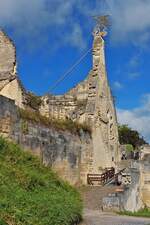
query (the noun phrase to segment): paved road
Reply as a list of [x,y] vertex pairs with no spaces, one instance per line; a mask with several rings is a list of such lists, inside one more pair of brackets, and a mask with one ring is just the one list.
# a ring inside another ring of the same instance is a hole
[[150,219],[142,218],[135,217],[123,216],[116,215],[112,213],[105,213],[94,210],[91,210],[85,209],[84,216],[84,223],[81,225],[150,225]]

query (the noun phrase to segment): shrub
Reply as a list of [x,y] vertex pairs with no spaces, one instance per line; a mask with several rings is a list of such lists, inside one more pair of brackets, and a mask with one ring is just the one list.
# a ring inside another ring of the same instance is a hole
[[129,125],[119,125],[118,129],[119,133],[119,140],[120,144],[131,144],[133,147],[135,149],[145,144],[147,144],[147,142],[143,139],[145,138],[141,137],[139,133],[137,132],[139,131],[134,130],[129,127],[127,126]]
[[36,95],[30,92],[28,92],[27,95],[27,105],[33,109],[35,110],[39,110],[40,105],[41,107],[42,101],[40,96],[36,96]]
[[29,129],[28,128],[28,122],[23,120],[21,124],[21,129],[23,133],[24,134],[28,134]]
[[3,152],[6,147],[7,149],[7,143],[0,135],[0,155],[2,151]]
[[127,144],[126,147],[126,151],[130,153],[131,152],[135,151],[134,150],[133,146],[131,144]]

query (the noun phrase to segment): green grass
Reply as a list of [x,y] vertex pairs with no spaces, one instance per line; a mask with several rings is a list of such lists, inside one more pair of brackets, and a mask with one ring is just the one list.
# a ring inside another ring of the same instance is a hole
[[80,124],[82,123],[75,122],[69,119],[65,119],[65,120],[60,119],[48,118],[40,114],[38,111],[19,109],[19,114],[21,119],[22,118],[24,122],[29,121],[33,123],[40,124],[41,124],[47,127],[53,127],[58,130],[66,130],[70,131],[70,132],[75,134],[79,134],[80,130],[82,130],[91,134],[91,128],[88,124],[84,123]]
[[145,208],[143,209],[142,209],[137,212],[131,212],[127,211],[121,212],[118,214],[131,216],[142,217],[150,217],[150,209],[146,208]]
[[0,137],[0,225],[72,225],[74,221],[75,221],[81,218],[82,210],[82,203],[80,199],[79,193],[72,187],[68,184],[60,180],[50,169],[43,166],[38,159],[27,152],[22,151],[18,145],[12,143],[7,141]]

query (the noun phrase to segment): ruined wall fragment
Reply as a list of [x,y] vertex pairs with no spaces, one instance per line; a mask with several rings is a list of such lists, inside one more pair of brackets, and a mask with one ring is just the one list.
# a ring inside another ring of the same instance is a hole
[[89,73],[86,79],[68,92],[64,95],[58,96],[43,96],[44,103],[40,110],[42,114],[48,117],[65,119],[68,118],[74,121],[78,121],[80,123],[85,123],[91,126],[92,130],[92,138],[93,146],[91,151],[93,155],[92,163],[93,165],[93,173],[99,173],[103,168],[111,166],[115,166],[115,164],[120,158],[119,152],[118,131],[116,113],[114,104],[109,84],[107,78],[107,74],[106,70],[104,48],[105,50],[105,44],[103,39],[100,33],[94,35],[93,50],[93,68]]
[[48,127],[42,124],[24,119],[20,117],[19,110],[14,101],[3,96],[0,96],[0,135],[12,140],[22,146],[26,150],[30,150],[34,154],[40,157],[41,160],[46,166],[51,167],[63,178],[68,181],[72,184],[87,184],[87,171],[91,172],[90,171],[91,166],[90,163],[92,155],[91,154],[91,137],[89,133],[82,130],[78,134],[74,134],[67,130],[60,129],[53,127]]
[[[56,96],[52,95],[47,95],[42,97],[42,103],[39,108],[40,113],[48,118],[62,120],[70,120],[90,126],[92,133],[92,139],[90,145],[90,169],[88,168],[84,168],[86,175],[90,172],[94,173],[98,173],[106,167],[115,166],[119,159],[120,158],[118,148],[118,134],[116,114],[114,105],[107,77],[105,62],[105,56],[104,52],[105,44],[100,32],[96,34],[94,34],[93,51],[93,66],[86,79],[75,87],[63,95]],[[0,39],[1,43],[0,48],[0,55],[2,58],[0,62],[1,67],[0,74],[0,94],[14,100],[16,105],[22,108],[28,108],[27,99],[28,94],[25,91],[19,81],[16,72],[16,57],[15,48],[12,42],[3,32],[1,32]],[[48,151],[44,159],[48,158]],[[57,164],[56,168],[62,168]],[[87,150],[89,146],[86,146]]]
[[21,84],[20,86],[20,81],[18,80],[17,73],[16,53],[16,51],[15,47],[13,43],[4,32],[0,30],[0,95],[2,95],[14,100],[15,100],[16,105],[23,107],[23,89]]

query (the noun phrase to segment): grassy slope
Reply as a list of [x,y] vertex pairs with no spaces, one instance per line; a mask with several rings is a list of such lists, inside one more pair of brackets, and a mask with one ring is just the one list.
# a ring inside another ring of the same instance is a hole
[[24,152],[17,145],[8,142],[0,137],[0,225],[4,224],[15,225],[69,225],[78,218],[80,218],[82,210],[82,204],[79,195],[74,188],[71,187],[67,184],[59,180],[55,174],[48,168],[42,166],[37,158],[32,156],[30,153]]

